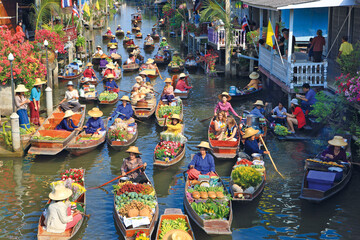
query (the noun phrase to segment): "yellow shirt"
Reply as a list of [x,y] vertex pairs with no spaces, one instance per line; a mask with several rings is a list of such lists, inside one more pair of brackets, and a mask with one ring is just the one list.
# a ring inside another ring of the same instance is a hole
[[174,133],[172,134],[177,135],[182,132],[182,126],[183,128],[182,124],[178,123],[176,125],[168,124],[167,125],[167,131],[166,129],[165,133]]
[[341,55],[348,55],[353,51],[353,47],[351,43],[347,42],[343,42],[340,47],[339,51],[342,52]]

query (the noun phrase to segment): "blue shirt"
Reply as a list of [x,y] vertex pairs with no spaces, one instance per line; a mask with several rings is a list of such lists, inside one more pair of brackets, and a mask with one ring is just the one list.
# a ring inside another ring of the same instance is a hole
[[117,43],[117,40],[116,39],[112,39],[111,38],[110,43]]
[[285,113],[287,113],[287,111],[284,107],[280,110],[278,106],[276,106],[273,110],[274,114],[275,112],[277,116],[280,117],[286,117]]
[[107,89],[110,90],[117,89],[118,87],[118,86],[114,80],[112,81],[107,81],[106,84],[105,83]]
[[201,23],[200,22],[200,15],[199,14],[195,14],[194,19],[195,24]]
[[96,132],[97,130],[97,129],[101,128],[101,131],[105,131],[104,124],[103,120],[99,117],[96,119],[95,120],[92,116],[91,118],[89,118],[85,126],[88,126],[85,129],[86,134],[92,134]]
[[39,90],[35,87],[33,87],[31,91],[30,97],[29,100],[32,101],[35,99],[35,101],[40,101],[41,94],[41,90]]
[[256,107],[250,112],[250,114],[256,116],[254,117],[264,118],[264,115],[263,115],[265,111],[263,108],[259,109]]
[[192,165],[197,170],[201,172],[201,174],[206,174],[212,171],[213,172],[215,172],[215,165],[213,156],[207,152],[205,157],[203,160],[201,153],[198,153],[194,155],[193,159],[188,166],[188,168]]
[[247,139],[245,141],[245,153],[249,155],[250,156],[254,153],[258,153],[263,154],[263,152],[259,147],[257,140],[253,140]]
[[132,107],[130,103],[127,103],[125,107],[124,108],[123,104],[118,105],[116,109],[111,116],[111,118],[112,118],[118,114],[118,118],[125,119],[130,119],[133,115],[134,112],[133,111]]
[[56,130],[61,130],[72,131],[76,128],[78,127],[73,123],[72,119],[70,119],[70,125],[72,126],[69,126],[65,118],[57,125]]
[[305,94],[305,98],[309,101],[305,101],[303,100],[302,99],[301,104],[309,105],[311,105],[315,104],[316,100],[315,95],[316,97],[316,94],[314,90],[312,89],[311,89]]

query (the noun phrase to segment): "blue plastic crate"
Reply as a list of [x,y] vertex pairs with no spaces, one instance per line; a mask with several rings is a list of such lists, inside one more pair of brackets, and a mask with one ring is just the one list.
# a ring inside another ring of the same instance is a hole
[[326,191],[330,189],[333,185],[335,180],[336,174],[337,173],[332,172],[328,172],[320,171],[310,170],[307,176],[308,188],[322,191]]

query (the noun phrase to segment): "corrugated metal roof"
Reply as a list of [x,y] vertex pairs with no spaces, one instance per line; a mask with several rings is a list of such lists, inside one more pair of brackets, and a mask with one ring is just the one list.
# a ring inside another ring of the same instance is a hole
[[261,8],[268,8],[275,9],[286,6],[290,5],[306,3],[320,1],[318,0],[243,0],[244,3],[249,5]]

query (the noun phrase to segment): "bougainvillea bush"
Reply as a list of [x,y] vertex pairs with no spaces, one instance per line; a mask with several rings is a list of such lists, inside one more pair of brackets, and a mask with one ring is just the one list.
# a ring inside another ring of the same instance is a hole
[[14,54],[13,69],[14,80],[16,84],[25,84],[29,88],[31,88],[37,77],[44,79],[46,75],[46,67],[40,61],[40,54],[34,50],[34,46],[30,43],[28,41],[24,41],[24,32],[19,32],[14,34],[9,30],[7,26],[1,26],[0,31],[0,84],[3,85],[9,84],[11,81],[11,77],[10,62],[7,58],[10,53]]
[[348,101],[353,102],[360,102],[360,74],[359,72],[353,77],[352,78],[350,74],[344,75],[342,74],[340,77],[336,78],[336,81],[339,82],[338,89],[337,93],[341,93],[345,96]]
[[64,49],[64,43],[59,35],[59,34],[54,31],[50,30],[42,29],[35,32],[35,40],[34,44],[38,44],[42,45],[43,44],[45,40],[47,40],[49,44],[48,47],[49,50],[58,51],[59,53],[63,53],[67,52]]

